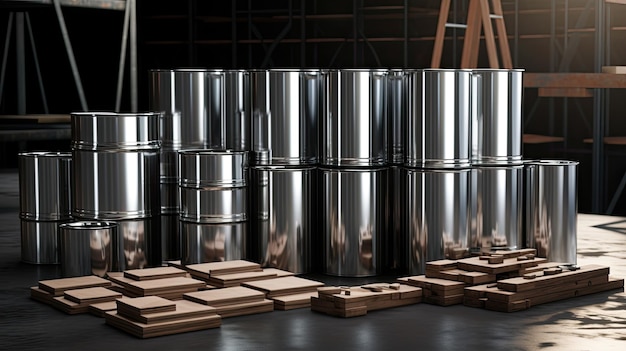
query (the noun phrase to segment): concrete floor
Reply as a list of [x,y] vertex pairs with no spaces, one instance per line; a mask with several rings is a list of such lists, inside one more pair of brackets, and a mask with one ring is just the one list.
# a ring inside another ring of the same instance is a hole
[[[440,307],[423,303],[416,305],[371,312],[366,316],[347,319],[336,318],[302,309],[223,319],[221,328],[142,340],[107,325],[104,320],[89,314],[69,315],[29,298],[29,288],[40,280],[60,278],[60,267],[52,265],[38,266],[20,262],[20,246],[18,173],[15,169],[0,170],[0,350],[44,349],[49,350],[190,350],[194,349],[245,350],[335,350],[383,350],[392,348],[399,350],[626,350],[626,293],[617,290],[532,307],[528,310],[514,313],[502,313],[461,306]],[[626,278],[626,218],[579,214],[578,265],[601,264],[611,267],[611,276]],[[357,285],[362,280],[321,276],[314,276],[328,284]],[[382,277],[371,281],[386,281]]]

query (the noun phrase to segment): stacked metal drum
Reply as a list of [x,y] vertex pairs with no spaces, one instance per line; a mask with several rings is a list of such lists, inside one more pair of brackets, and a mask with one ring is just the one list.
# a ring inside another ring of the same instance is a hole
[[408,269],[411,274],[424,274],[425,262],[446,258],[455,259],[463,256],[468,249],[470,230],[470,117],[471,95],[471,70],[437,69],[406,71],[406,95],[408,100],[404,168],[404,183],[406,196],[403,217],[403,230],[407,237],[406,245],[408,252]]
[[472,129],[471,157],[472,171],[471,197],[472,201],[471,212],[472,223],[471,228],[470,249],[475,252],[513,249],[519,249],[523,247],[522,219],[524,202],[523,194],[522,131],[522,78],[523,70],[475,69],[472,73],[472,109],[471,113]]
[[387,179],[388,175],[387,126],[387,70],[350,69],[324,71],[324,107],[321,119],[320,175],[321,197],[321,230],[324,246],[324,273],[341,276],[372,276],[381,273],[381,245],[387,231]]
[[41,264],[56,264],[60,263],[58,244],[58,225],[71,221],[71,154],[66,152],[58,152],[44,151],[42,152],[23,152],[18,155],[19,190],[20,194],[21,244],[21,260],[28,263]]
[[[83,112],[71,114],[73,175],[73,201],[72,214],[74,219],[82,221],[113,221],[118,225],[117,236],[112,238],[112,272],[141,268],[161,264],[159,218],[159,161],[160,143],[158,133],[159,113],[135,113]],[[67,254],[81,255],[81,246],[67,249]]]
[[[248,150],[249,146],[249,73],[242,70],[196,69],[150,70],[150,109],[162,113],[160,136],[162,142],[160,167],[162,250],[163,259],[168,260],[182,259],[186,264],[243,257],[245,250],[245,241],[235,240],[229,249],[203,252],[200,247],[222,246],[224,231],[237,227],[238,236],[245,236],[245,225],[240,224],[247,219],[239,219],[227,228],[221,228],[221,223],[230,223],[228,217],[217,219],[211,209],[204,206],[187,211],[180,218],[181,208],[179,196],[181,187],[186,194],[190,188],[200,189],[231,181],[241,185],[241,179],[214,179],[210,173],[200,174],[184,174],[185,180],[181,182],[179,159],[183,158],[192,162],[207,162],[212,166],[223,166],[211,158],[223,159],[217,154],[223,152],[229,157]],[[197,170],[206,170],[206,165],[198,164]],[[178,154],[184,150],[190,150],[190,153]],[[212,154],[205,154],[205,150],[213,150]],[[226,258],[221,252],[230,253]],[[185,172],[191,169],[184,167]]]
[[266,267],[273,267],[297,273],[308,273],[312,266],[313,241],[314,227],[316,210],[315,197],[316,166],[318,161],[318,121],[320,113],[321,72],[317,70],[300,69],[251,70],[252,106],[253,110],[252,121],[251,186],[252,199],[251,206],[251,231],[252,257]]

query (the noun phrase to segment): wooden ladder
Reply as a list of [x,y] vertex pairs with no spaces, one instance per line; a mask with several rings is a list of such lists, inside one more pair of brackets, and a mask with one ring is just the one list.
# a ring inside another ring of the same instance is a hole
[[493,19],[496,28],[503,68],[513,69],[501,2],[500,0],[491,0],[494,13],[490,12],[489,0],[469,0],[467,20],[467,24],[448,23],[449,12],[451,0],[442,0],[441,3],[431,63],[431,68],[439,68],[440,66],[446,28],[458,28],[465,29],[465,33],[461,63],[461,68],[477,68],[479,48],[480,44],[481,27],[483,28],[489,63],[491,68],[500,68],[500,66],[492,23]]

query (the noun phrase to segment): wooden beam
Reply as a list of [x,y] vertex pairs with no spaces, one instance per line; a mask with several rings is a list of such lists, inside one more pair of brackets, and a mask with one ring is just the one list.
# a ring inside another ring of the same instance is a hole
[[529,88],[533,87],[536,88],[546,87],[553,88],[626,88],[626,75],[602,73],[524,73],[523,83],[524,87]]
[[543,87],[538,88],[538,96],[543,97],[575,97],[579,98],[588,97],[593,97],[593,93],[592,89],[586,88],[559,88]]

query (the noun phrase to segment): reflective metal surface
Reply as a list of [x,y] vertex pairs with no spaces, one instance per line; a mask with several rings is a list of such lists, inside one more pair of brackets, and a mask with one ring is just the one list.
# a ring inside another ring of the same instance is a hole
[[63,221],[36,221],[23,219],[20,221],[21,239],[21,261],[26,263],[35,264],[56,264],[60,263],[58,253],[58,226],[71,220],[70,219]]
[[428,170],[403,168],[405,175],[406,193],[403,231],[408,237],[408,254],[409,274],[424,274],[426,261],[457,257],[468,250],[470,230],[470,173],[470,169]]
[[181,245],[180,226],[178,214],[160,214],[161,236],[161,259],[164,261],[179,260],[181,257]]
[[72,141],[71,146],[73,150],[134,150],[153,150],[160,148],[159,133],[159,113],[152,112],[140,113],[83,112],[71,114]]
[[339,276],[370,276],[378,274],[381,268],[380,249],[381,243],[387,231],[387,223],[385,218],[387,173],[386,167],[377,169],[321,169],[321,232],[324,238],[324,273]]
[[389,157],[388,159],[390,163],[399,165],[404,162],[404,133],[406,133],[407,103],[408,99],[407,94],[405,70],[390,70],[388,76],[388,96],[387,100],[388,108],[389,132]]
[[394,166],[389,168],[389,180],[387,184],[388,202],[387,210],[385,216],[388,220],[389,228],[382,242],[382,246],[386,249],[383,253],[383,260],[384,264],[383,269],[388,269],[390,273],[405,273],[407,268],[407,247],[408,243],[407,236],[402,229],[403,217],[405,209],[405,200],[407,196],[405,180],[404,176],[405,174],[401,167]]
[[139,219],[115,220],[118,227],[113,256],[114,258],[113,265],[113,271],[122,271],[132,269],[140,269],[161,264],[160,218],[159,216]]
[[518,69],[513,70],[497,69],[473,69],[472,74],[472,146],[471,153],[472,163],[490,164],[520,163],[522,159],[522,136],[523,132],[522,121],[522,78],[524,70]]
[[257,254],[261,263],[265,267],[272,267],[300,274],[309,272],[311,268],[311,239],[314,234],[313,230],[314,214],[318,212],[314,210],[314,192],[315,168],[253,167],[251,171],[251,190],[253,199],[251,213],[251,240],[252,246],[257,252],[250,254]]
[[440,168],[459,168],[468,167],[470,163],[470,121],[471,99],[471,70],[435,69],[425,69],[423,70],[406,70],[408,107],[407,122],[406,128],[407,136],[405,147],[405,165],[411,167]]
[[175,116],[180,114],[180,128],[178,133],[174,133],[180,140],[174,140],[174,144],[184,147],[192,147],[222,149],[245,150],[249,149],[249,127],[250,101],[249,72],[242,70],[199,69],[186,69],[182,68],[173,70],[153,70],[149,71],[150,79],[150,108],[155,111],[164,111],[166,115]]
[[217,187],[189,188],[180,186],[180,220],[201,223],[212,223],[235,222],[243,221],[247,220],[247,186],[237,187]]
[[74,180],[73,205],[73,215],[77,217],[95,219],[124,219],[148,217],[159,214],[160,201],[159,184],[159,149],[152,151],[95,151],[73,150],[73,176]]
[[108,272],[113,270],[115,239],[117,236],[117,226],[114,222],[96,221],[79,221],[59,225],[59,250],[62,273],[64,277],[95,275],[102,277]]
[[179,151],[179,181],[181,186],[190,187],[216,186],[233,187],[245,185],[247,180],[247,152],[226,150],[224,151],[197,149],[187,149]]
[[471,229],[470,248],[474,251],[488,251],[498,249],[509,249],[514,250],[524,248],[522,227],[523,209],[523,166],[473,166],[471,180]]
[[540,160],[526,162],[526,245],[531,248],[535,248],[539,257],[545,257],[554,262],[577,264],[577,178],[578,162],[561,160]]
[[19,189],[20,199],[20,218],[30,220],[58,220],[69,219],[71,215],[71,152],[24,152],[18,154]]
[[180,261],[184,264],[191,264],[218,261],[224,261],[242,259],[247,259],[246,244],[247,226],[247,222],[215,224],[201,224],[186,222],[181,222],[182,257]]
[[179,187],[177,182],[171,183],[173,182],[164,183],[166,182],[160,182],[160,193],[161,197],[160,204],[161,205],[160,210],[160,214],[179,214]]
[[160,183],[178,183],[178,150],[170,150],[162,148],[160,151]]
[[309,69],[272,69],[251,71],[252,100],[253,116],[253,140],[252,147],[254,164],[261,165],[290,165],[313,164],[317,163],[318,145],[318,120],[320,113],[321,72],[317,70]]
[[371,166],[384,165],[387,161],[387,109],[386,104],[387,94],[387,70],[348,69],[324,71],[324,108],[321,123],[320,165],[347,166]]

